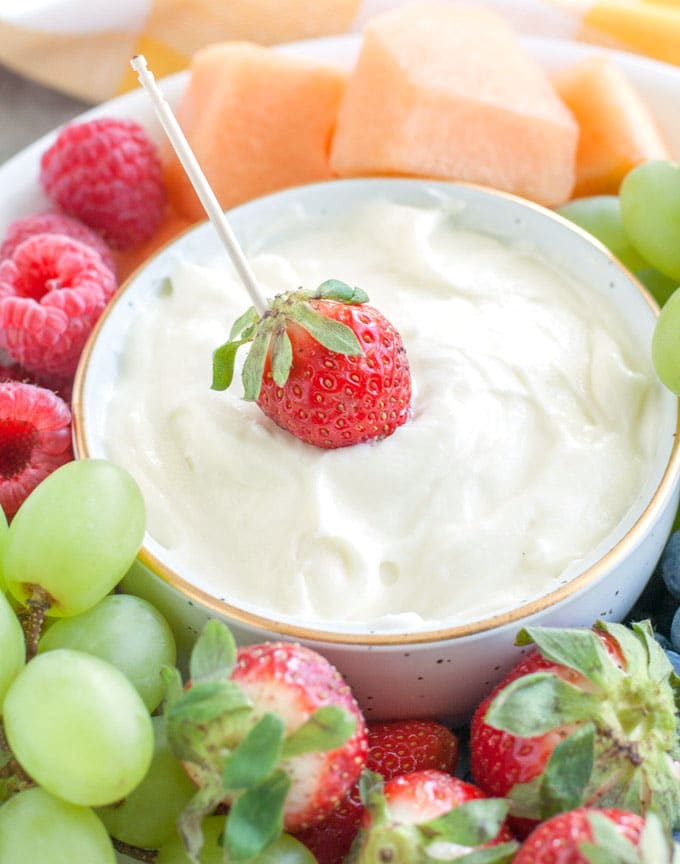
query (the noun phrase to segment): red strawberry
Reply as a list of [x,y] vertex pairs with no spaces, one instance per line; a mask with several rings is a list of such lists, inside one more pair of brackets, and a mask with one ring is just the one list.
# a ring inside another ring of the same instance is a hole
[[[617,861],[624,862],[641,860],[633,850],[639,841],[645,822],[640,815],[612,808],[600,810],[585,808],[580,808],[556,815],[539,825],[523,843],[520,850],[513,859],[512,864],[590,864],[594,860],[590,856],[593,847],[607,851],[611,857],[604,859],[612,864]],[[625,848],[635,857],[616,858],[616,847]],[[670,864],[670,855],[664,859],[655,859],[655,864]]]
[[481,847],[489,848],[484,862],[505,861],[516,846],[504,820],[507,812],[507,802],[489,798],[477,787],[444,772],[425,770],[393,778],[384,784],[379,776],[367,772],[362,779],[362,798],[366,806],[360,833],[352,851],[352,861],[361,864],[372,862],[398,862],[402,864],[440,859],[450,860]]
[[411,396],[411,381],[406,353],[398,332],[377,309],[365,304],[366,293],[330,279],[313,292],[298,291],[280,295],[271,301],[269,309],[260,319],[253,307],[234,324],[229,341],[214,352],[213,389],[225,389],[232,381],[235,352],[242,343],[254,342],[243,367],[244,397],[253,401],[278,425],[303,441],[324,448],[336,448],[387,437],[407,420]]
[[[376,722],[368,725],[368,751],[366,767],[387,780],[400,775],[427,769],[435,769],[450,773],[454,771],[458,757],[458,739],[447,727],[433,720],[406,720],[389,722]],[[341,864],[348,853],[358,831],[364,809],[360,797],[358,781],[341,803],[320,823],[296,835],[312,852],[320,864]]]
[[471,723],[471,764],[474,781],[489,794],[510,797],[514,831],[525,835],[538,822],[560,812],[583,806],[614,807],[644,814],[650,808],[657,809],[672,826],[680,825],[678,718],[679,681],[647,622],[626,626],[599,622],[593,629],[528,628],[518,636],[518,644],[536,643],[536,647],[480,704]]
[[317,652],[295,643],[266,643],[236,648],[228,629],[215,620],[208,624],[194,646],[190,661],[191,686],[183,690],[177,686],[170,692],[165,711],[169,742],[200,789],[179,823],[188,851],[197,855],[202,841],[200,821],[222,803],[230,804],[224,842],[235,861],[250,857],[263,850],[282,830],[299,830],[325,817],[349,791],[366,763],[366,725],[352,694],[337,670]]
[[268,711],[274,711],[284,719],[286,733],[292,732],[308,720],[317,709],[332,705],[340,707],[355,719],[355,732],[341,747],[323,752],[305,753],[286,762],[285,769],[293,781],[284,810],[285,828],[290,831],[302,829],[323,819],[347,793],[365,765],[367,749],[367,738],[363,717],[348,686],[334,667],[318,653],[298,644],[278,642],[247,646],[239,649],[237,663],[231,676],[252,702],[256,719]]

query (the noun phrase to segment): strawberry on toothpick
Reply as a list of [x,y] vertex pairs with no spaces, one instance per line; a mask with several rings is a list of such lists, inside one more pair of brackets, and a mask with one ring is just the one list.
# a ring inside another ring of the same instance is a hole
[[157,86],[141,54],[131,61],[140,81],[152,99],[156,113],[252,301],[252,306],[234,323],[228,341],[213,353],[213,389],[224,390],[232,383],[236,352],[241,345],[252,343],[242,374],[245,400],[256,401],[262,411],[281,427],[307,443],[329,449],[386,438],[407,420],[410,412],[411,384],[409,365],[400,335],[380,311],[367,304],[368,297],[364,291],[331,278],[314,290],[295,289],[265,300],[249,264],[178,123]]

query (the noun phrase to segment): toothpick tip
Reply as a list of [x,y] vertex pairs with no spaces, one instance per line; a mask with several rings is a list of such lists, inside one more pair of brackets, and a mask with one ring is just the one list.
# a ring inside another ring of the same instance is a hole
[[131,57],[130,64],[135,71],[139,73],[144,71],[148,69],[146,59],[143,54],[138,54]]

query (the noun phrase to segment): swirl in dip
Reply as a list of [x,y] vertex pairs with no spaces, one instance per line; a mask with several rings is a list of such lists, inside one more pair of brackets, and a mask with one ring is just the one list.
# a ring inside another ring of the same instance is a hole
[[617,527],[633,503],[655,450],[661,393],[647,350],[640,349],[607,296],[561,273],[533,250],[459,227],[454,206],[415,207],[375,200],[320,219],[302,214],[246,243],[253,267],[268,296],[301,285],[310,289],[331,276],[360,286],[401,332],[411,365],[414,392],[411,420],[384,441],[328,451],[308,446],[275,426],[253,403],[244,402],[238,378],[226,394],[210,390],[212,350],[226,340],[232,323],[250,303],[224,257],[199,263],[167,255],[169,286],[137,316],[123,349],[119,377],[105,417],[108,457],[128,468],[141,485],[148,507],[148,531],[155,541],[171,550],[175,569],[199,588],[247,610],[324,629],[342,628],[374,632],[433,628],[466,623],[514,608],[563,584],[614,545]]

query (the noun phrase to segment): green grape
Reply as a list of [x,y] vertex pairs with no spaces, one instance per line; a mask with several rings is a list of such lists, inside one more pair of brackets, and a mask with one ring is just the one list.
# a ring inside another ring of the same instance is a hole
[[54,797],[38,786],[18,793],[0,807],[0,863],[5,864],[116,864],[116,857],[112,843],[102,823],[90,809],[73,805]]
[[0,593],[5,592],[6,588],[4,576],[4,568],[3,564],[4,554],[4,548],[6,541],[6,537],[8,530],[8,525],[4,510],[0,506]]
[[674,393],[680,394],[680,290],[677,290],[668,300],[661,310],[656,324],[652,340],[652,358],[655,369],[662,382]]
[[678,287],[678,280],[671,279],[652,267],[648,267],[641,270],[636,273],[637,277],[652,295],[661,308]]
[[627,174],[620,188],[621,215],[625,229],[633,245],[652,266],[673,280],[680,281],[680,243],[678,237],[680,226],[680,163],[660,160],[652,160],[639,164]]
[[98,814],[111,835],[117,839],[134,846],[151,849],[159,848],[176,830],[178,816],[197,790],[190,780],[168,744],[165,732],[164,717],[153,717],[155,743],[154,752],[150,768],[142,781],[123,801],[98,810]]
[[618,195],[597,195],[573,200],[558,208],[557,212],[591,234],[607,247],[628,269],[634,272],[647,267],[647,263],[631,244],[623,225]]
[[[261,853],[248,859],[248,864],[316,864],[316,859],[302,843],[290,835],[284,834]],[[203,820],[204,845],[200,857],[200,864],[224,864],[224,850],[220,842],[226,817],[212,816]],[[176,834],[160,848],[155,864],[192,864],[185,851],[180,837]]]
[[23,630],[7,599],[0,592],[0,716],[2,716],[4,699],[6,692],[25,662],[25,642]]
[[69,649],[58,649],[37,656],[24,666],[7,691],[4,704],[5,733],[11,750],[23,768],[37,783],[56,796],[74,804],[94,807],[111,803],[125,797],[142,781],[151,761],[154,743],[151,718],[135,688],[119,670],[97,657]]
[[127,472],[106,460],[80,460],[63,465],[42,481],[24,502],[13,519],[7,535],[4,561],[6,585],[16,599],[41,598],[36,586],[48,595],[49,614],[60,617],[76,615],[92,607],[111,591],[132,563],[141,544],[145,526],[144,502],[138,486]]
[[163,686],[161,678],[161,666],[175,666],[176,650],[173,634],[165,618],[147,601],[133,595],[117,594],[106,597],[94,607],[77,616],[58,620],[44,633],[39,645],[40,652],[63,648],[71,648],[95,655],[117,667],[135,686],[150,712],[159,705],[163,697]]

